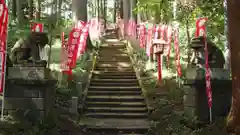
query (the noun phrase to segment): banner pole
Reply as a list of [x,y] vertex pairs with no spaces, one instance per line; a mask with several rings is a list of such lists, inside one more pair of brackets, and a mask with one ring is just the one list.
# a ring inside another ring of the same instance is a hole
[[209,107],[209,115],[210,123],[212,123],[212,107]]

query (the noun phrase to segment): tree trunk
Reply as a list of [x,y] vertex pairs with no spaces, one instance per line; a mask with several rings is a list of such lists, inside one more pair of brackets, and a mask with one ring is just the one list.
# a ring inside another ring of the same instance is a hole
[[16,0],[16,4],[17,14],[18,26],[21,27],[24,23],[24,17],[22,8],[23,4],[21,3],[24,1],[20,0]]
[[104,27],[106,30],[107,20],[107,1],[105,0],[103,0],[103,16],[105,21],[104,22]]
[[73,11],[73,15],[76,20],[74,21],[81,20],[85,22],[87,21],[87,0],[74,0],[72,1],[73,3],[72,9]]
[[33,0],[28,0],[29,10],[29,19],[33,19]]
[[97,0],[97,16],[99,21],[100,17],[99,19],[100,16],[100,5],[98,4],[100,4],[99,0]]
[[17,7],[16,0],[12,0],[12,16],[15,20],[17,17]]
[[130,8],[129,10],[130,6],[129,7],[130,3],[129,0],[123,0],[123,11],[124,25],[124,37],[128,36],[128,26],[127,28],[130,16]]
[[113,22],[116,23],[116,19],[117,9],[117,0],[114,0],[114,9],[113,18]]
[[[72,5],[73,15],[76,20],[73,21],[76,21],[80,20],[86,22],[87,20],[87,0],[72,0]],[[93,47],[93,46],[90,39],[89,35],[88,34],[87,41],[87,48],[90,49]]]
[[57,7],[58,11],[57,9],[57,16],[58,24],[61,18],[61,10],[62,4],[62,0],[57,0],[58,9]]
[[227,11],[228,21],[228,42],[230,46],[231,56],[232,77],[232,105],[228,118],[228,123],[227,121],[228,127],[228,129],[233,130],[234,130],[234,128],[237,133],[235,134],[239,134],[240,132],[236,130],[236,129],[240,129],[240,83],[240,65],[239,61],[240,57],[239,53],[240,51],[240,42],[238,32],[239,34],[240,28],[240,13],[239,15],[240,9],[240,1],[238,0],[228,0],[227,3],[228,7]]
[[119,1],[120,5],[120,16],[122,20],[123,18],[123,0],[119,0],[120,2]]
[[37,0],[36,7],[36,20],[40,21],[41,17],[41,0]]

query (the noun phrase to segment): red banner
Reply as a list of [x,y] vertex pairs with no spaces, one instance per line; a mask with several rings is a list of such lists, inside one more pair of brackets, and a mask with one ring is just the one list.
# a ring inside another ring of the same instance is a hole
[[180,58],[179,43],[179,29],[177,29],[179,28],[175,29],[174,34],[174,43],[175,55],[176,53],[175,58],[177,70],[177,73],[180,78],[182,75],[181,69]]
[[149,29],[151,28],[148,28],[147,35],[147,39],[146,48],[146,52],[148,56],[150,56],[152,52],[151,53],[152,48],[151,50],[152,46],[152,38],[154,29],[153,28]]
[[86,47],[87,49],[86,43],[87,45],[87,39],[89,32],[88,33],[89,25],[90,24],[86,24],[83,28],[80,29],[82,29],[79,45],[77,58],[79,58],[82,54],[86,52]]
[[130,21],[129,19],[128,28],[128,35],[131,36],[136,37],[136,24],[135,20],[131,19]]
[[33,32],[43,32],[43,24],[41,23],[36,23],[34,22],[30,24],[31,30]]
[[208,50],[206,38],[207,34],[206,29],[206,24],[207,18],[199,18],[196,22],[196,31],[195,35],[196,37],[199,36],[204,36],[205,40],[205,71],[206,87],[206,92],[208,99],[208,105],[210,109],[212,106],[212,97],[211,82],[211,78],[210,69],[208,61]]
[[74,29],[70,32],[68,40],[66,49],[67,51],[67,59],[63,64],[63,72],[68,74],[69,76],[70,81],[72,79],[71,75],[72,77],[72,70],[76,63],[77,53],[79,41],[80,40],[81,30],[76,28],[72,28]]
[[1,26],[0,31],[0,62],[1,66],[0,87],[0,93],[2,93],[4,91],[5,79],[6,60],[7,51],[6,53],[7,45],[7,37],[8,21],[8,9],[6,5],[3,1],[1,1],[0,6],[0,28]]
[[199,18],[198,20],[197,18],[196,25],[196,30],[195,35],[196,37],[200,36],[204,36],[206,34],[205,31],[206,33],[206,28],[205,23],[207,20],[207,18]]
[[140,39],[140,46],[141,48],[145,48],[145,37],[146,29],[144,24],[141,24],[140,27],[139,31],[140,31],[139,39],[140,37],[139,41]]

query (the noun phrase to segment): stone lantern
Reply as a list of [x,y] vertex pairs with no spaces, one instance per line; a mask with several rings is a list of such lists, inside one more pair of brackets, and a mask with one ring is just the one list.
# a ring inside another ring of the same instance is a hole
[[153,40],[153,46],[152,44],[153,48],[153,53],[157,56],[158,70],[158,80],[161,81],[162,79],[162,56],[164,52],[165,48],[167,44],[167,42],[165,40],[161,39],[157,39]]

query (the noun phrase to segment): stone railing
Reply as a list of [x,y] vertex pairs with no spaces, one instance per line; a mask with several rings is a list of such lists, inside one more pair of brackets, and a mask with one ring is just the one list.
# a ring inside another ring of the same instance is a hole
[[[186,73],[186,79],[183,87],[184,93],[184,115],[190,118],[190,119],[197,118],[197,120],[204,121],[208,121],[209,119],[209,114],[208,101],[206,93],[205,76],[205,72],[203,69],[199,69],[189,68]],[[226,70],[222,69],[211,69],[211,75],[212,97],[212,102],[213,100],[212,109],[212,114],[213,118],[221,116],[225,116],[228,114],[231,104],[231,81],[229,78],[228,72]]]

